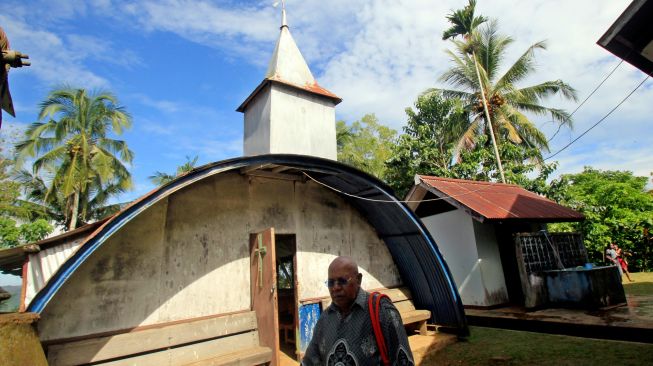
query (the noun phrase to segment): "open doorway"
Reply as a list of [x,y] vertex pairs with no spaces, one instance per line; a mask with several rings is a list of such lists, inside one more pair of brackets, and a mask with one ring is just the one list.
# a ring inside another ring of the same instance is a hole
[[280,338],[280,349],[282,352],[281,357],[284,358],[284,354],[291,360],[297,360],[297,345],[296,339],[298,319],[297,302],[296,253],[296,234],[275,234],[276,250],[277,280],[278,298],[278,313]]

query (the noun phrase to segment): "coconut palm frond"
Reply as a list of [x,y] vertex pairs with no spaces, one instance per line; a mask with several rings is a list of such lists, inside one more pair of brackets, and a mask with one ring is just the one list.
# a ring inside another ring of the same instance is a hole
[[475,16],[475,10],[476,0],[469,0],[469,4],[462,9],[453,12],[446,16],[447,20],[451,23],[451,27],[444,31],[441,39],[445,40],[459,36],[464,36],[469,34],[481,24],[487,21],[487,18],[482,16]]
[[494,80],[497,72],[504,58],[507,47],[513,42],[512,38],[500,35],[498,31],[498,23],[494,20],[475,33],[474,37],[476,45],[476,57],[482,70],[484,70],[487,75],[487,80]]
[[528,146],[535,147],[539,150],[549,150],[548,143],[545,134],[536,127],[534,123],[519,111],[507,105],[505,109],[509,110],[508,117],[511,125],[513,125],[518,132],[520,136],[522,136]]
[[479,134],[481,127],[478,118],[472,122],[461,136],[455,146],[452,154],[454,161],[460,162],[460,155],[462,150],[471,150],[476,144],[476,139]]
[[502,89],[505,87],[511,86],[527,77],[535,71],[535,51],[538,49],[546,50],[546,42],[540,41],[530,46],[512,65],[496,83],[498,89]]
[[577,94],[575,89],[560,80],[553,81],[548,81],[535,85],[514,90],[513,94],[507,93],[506,97],[517,100],[531,103],[534,102],[538,102],[546,98],[557,94],[561,94],[566,99],[574,101],[577,101]]

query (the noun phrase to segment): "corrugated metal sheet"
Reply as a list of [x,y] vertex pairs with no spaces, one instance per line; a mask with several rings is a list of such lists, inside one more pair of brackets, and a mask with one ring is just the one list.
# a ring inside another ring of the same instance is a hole
[[96,222],[88,224],[71,231],[66,232],[62,234],[50,237],[36,242],[25,244],[12,248],[0,250],[0,269],[9,272],[22,268],[22,265],[29,254],[53,246],[58,246],[65,242],[83,239],[94,230],[100,226],[110,218],[108,217]]
[[459,334],[466,335],[468,331],[462,303],[449,270],[432,238],[422,223],[410,209],[393,195],[391,189],[375,178],[354,168],[331,160],[299,155],[263,155],[232,159],[205,165],[143,196],[98,228],[46,284],[37,294],[27,310],[40,313],[63,284],[87,258],[113,234],[128,222],[152,205],[176,191],[212,175],[249,167],[277,165],[309,173],[312,178],[348,194],[359,195],[374,199],[390,200],[390,203],[373,202],[342,195],[343,199],[359,210],[367,219],[387,245],[405,284],[411,291],[415,305],[431,311],[434,322],[457,329]]
[[28,306],[36,294],[44,287],[47,282],[56,272],[72,255],[82,244],[85,241],[79,237],[77,240],[65,241],[59,244],[29,255],[27,274],[25,303]]
[[486,220],[509,220],[513,219],[547,221],[580,221],[585,218],[582,214],[569,208],[565,207],[516,185],[474,181],[426,176],[418,176],[421,186],[439,197],[443,197],[448,202],[460,208],[471,210],[474,216],[481,221]]

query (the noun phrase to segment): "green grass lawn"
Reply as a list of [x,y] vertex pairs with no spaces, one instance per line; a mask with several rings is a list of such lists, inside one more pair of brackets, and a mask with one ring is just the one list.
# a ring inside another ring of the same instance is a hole
[[552,365],[566,365],[571,366],[590,365],[594,366],[635,365],[653,365],[653,345],[639,343],[603,340],[499,329],[479,327],[470,327],[471,335],[467,341],[454,344],[437,353],[424,361],[423,365],[451,366],[456,365],[531,365],[535,366]]
[[624,275],[625,282],[623,282],[624,289],[627,295],[653,295],[653,272],[639,272],[637,273],[631,273],[630,275],[634,282],[628,282]]
[[[599,366],[628,365],[653,365],[653,344],[604,340],[489,328],[479,327],[470,327],[471,335],[467,340],[447,347],[424,361],[422,365],[531,365],[535,366],[558,365],[580,366],[585,365]],[[628,295],[653,295],[653,273],[631,273],[634,282],[624,282],[624,289]]]

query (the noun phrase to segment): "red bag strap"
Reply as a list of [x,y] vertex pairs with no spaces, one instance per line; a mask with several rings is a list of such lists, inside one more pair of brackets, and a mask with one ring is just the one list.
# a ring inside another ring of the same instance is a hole
[[386,295],[378,292],[374,292],[369,295],[368,301],[368,306],[370,314],[373,329],[382,361],[383,365],[389,366],[390,364],[387,348],[385,344],[385,340],[382,331],[380,321],[380,310],[381,298],[390,298]]

